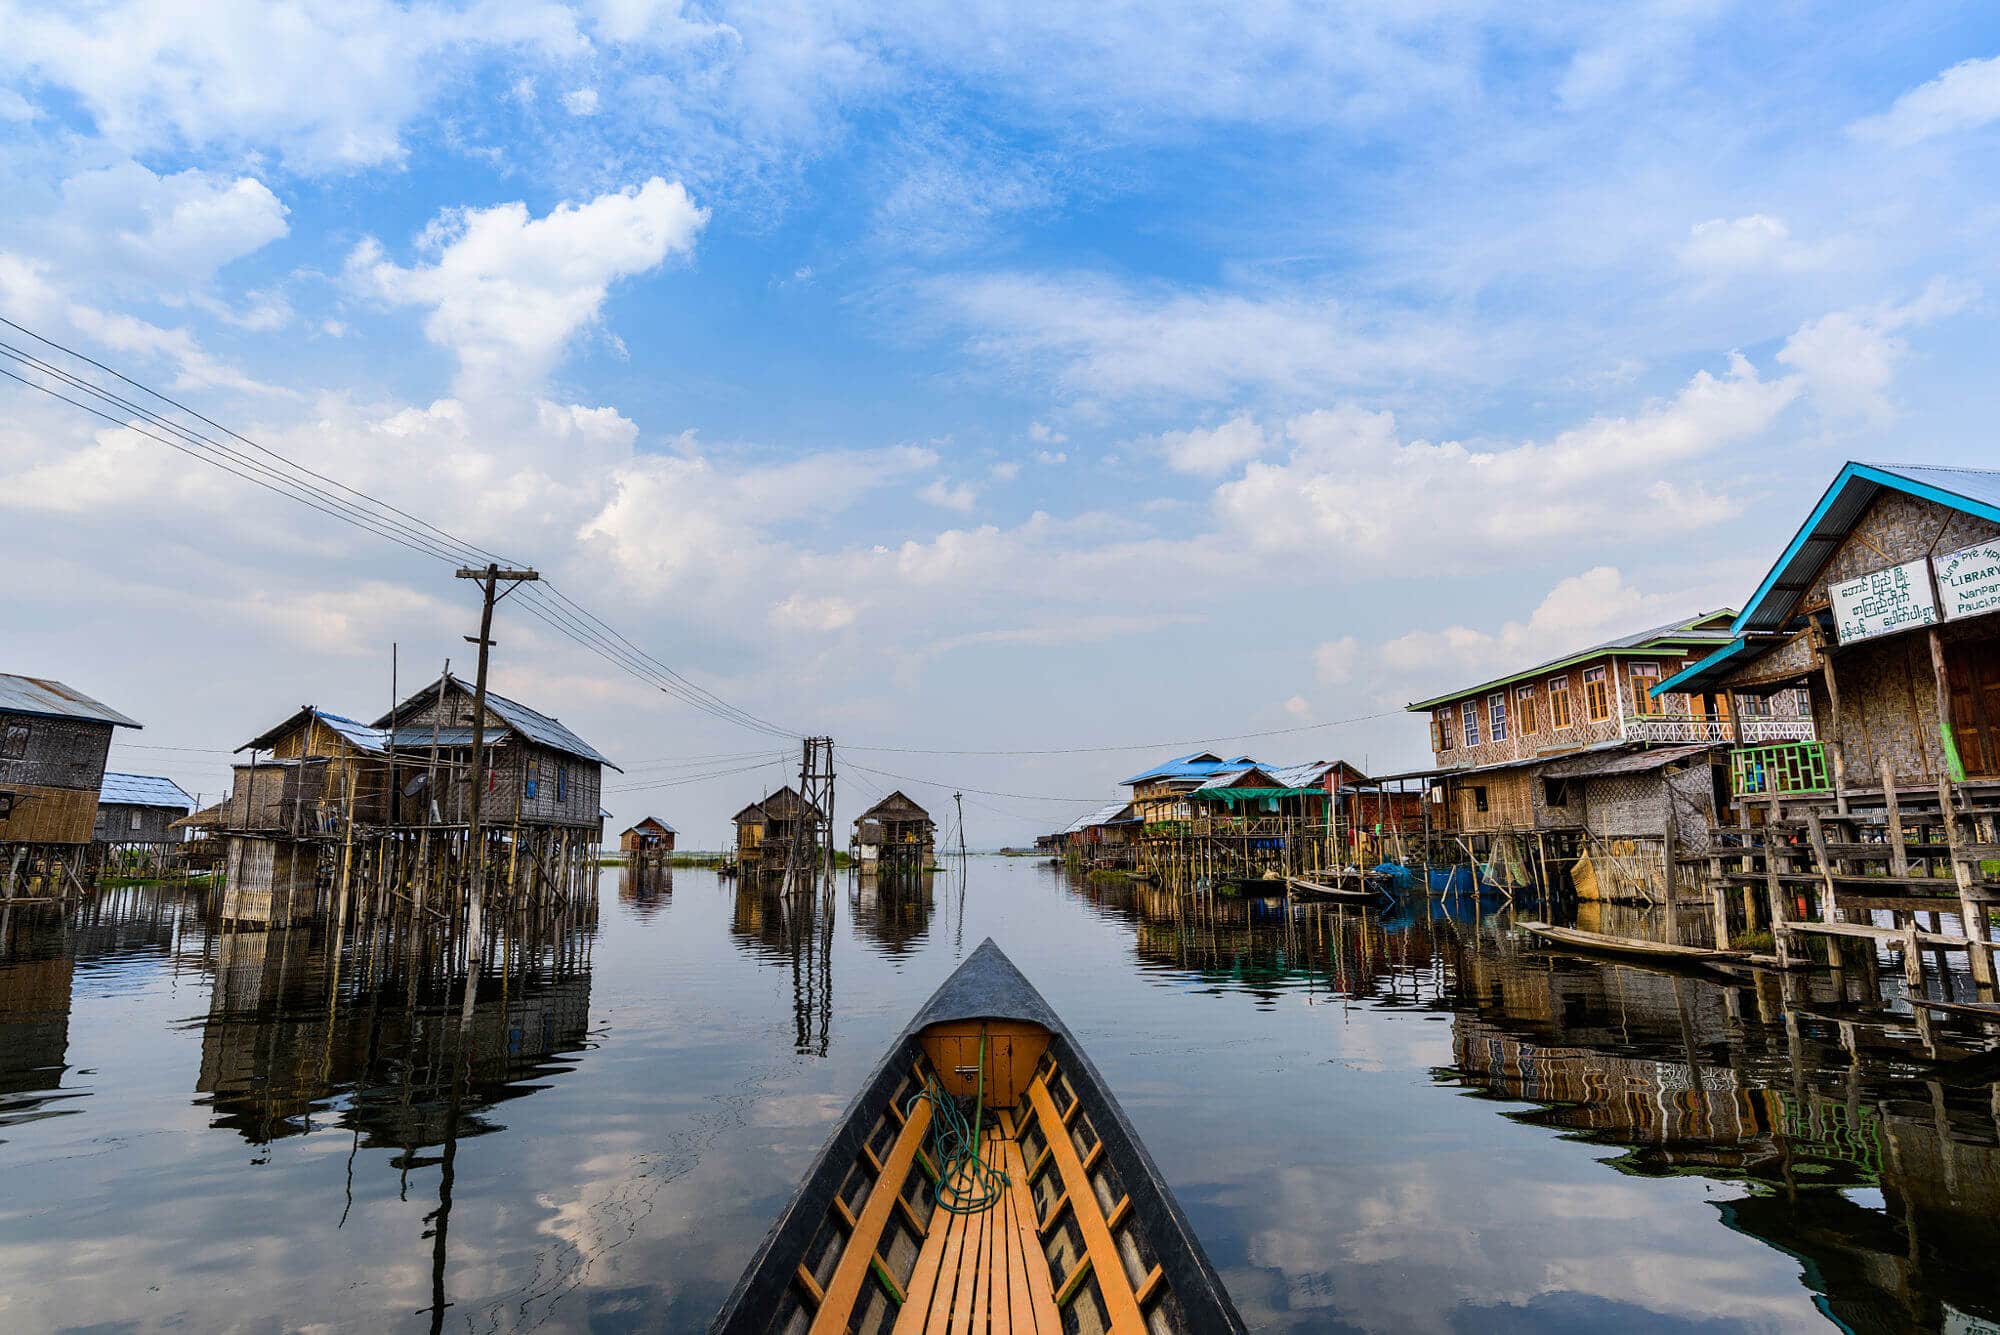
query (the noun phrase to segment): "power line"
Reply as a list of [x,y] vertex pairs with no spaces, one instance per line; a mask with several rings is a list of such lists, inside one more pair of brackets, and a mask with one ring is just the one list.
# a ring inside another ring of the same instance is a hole
[[[96,417],[405,548],[445,562],[463,562],[475,555],[494,560],[496,555],[377,497],[317,473],[84,354],[0,315],[0,322],[111,376],[249,446],[298,473],[323,482],[367,503],[362,505],[249,456],[77,374],[11,344],[0,342],[0,352],[21,366],[136,417],[143,425],[1,367],[0,374]],[[551,586],[536,606],[524,599],[523,609],[550,628],[649,685],[717,719],[790,741],[799,735],[733,705],[651,655],[566,594]]]

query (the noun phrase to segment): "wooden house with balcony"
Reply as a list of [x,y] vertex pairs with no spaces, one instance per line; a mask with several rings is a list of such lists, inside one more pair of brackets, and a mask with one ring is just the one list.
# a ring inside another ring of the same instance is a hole
[[[1924,944],[1967,950],[1980,985],[1992,982],[1989,914],[2000,898],[2000,878],[1986,873],[2000,847],[2000,470],[1849,463],[1841,469],[1733,623],[1726,642],[1653,688],[1656,699],[1693,696],[1737,701],[1729,754],[1729,791],[1757,832],[1744,831],[1745,865],[1730,874],[1769,889],[1774,922],[1790,917],[1780,884],[1809,893],[1818,906],[1809,925],[1792,922],[1783,934],[1903,938],[1904,931],[1924,933]],[[1770,734],[1749,702],[1802,696],[1807,700],[1815,732],[1798,738]],[[1908,929],[1876,920],[1884,912],[1901,913]],[[1866,903],[1868,921],[1852,918]]]
[[1170,759],[1121,781],[1121,786],[1132,788],[1130,800],[1134,815],[1150,834],[1162,833],[1157,827],[1191,819],[1194,814],[1194,806],[1189,800],[1189,794],[1223,773],[1244,769],[1257,763],[1249,756],[1225,758],[1210,752],[1200,752]]
[[1721,609],[1656,626],[1412,704],[1410,710],[1429,715],[1435,767],[1430,780],[1433,826],[1491,860],[1501,878],[1523,883],[1546,881],[1551,868],[1589,854],[1623,863],[1630,885],[1610,892],[1646,894],[1664,875],[1667,846],[1703,847],[1714,824],[1729,819],[1724,750],[1740,731],[1795,740],[1811,738],[1812,726],[1796,693],[1743,703],[1711,692],[1655,692],[1655,687],[1730,640],[1733,612]]

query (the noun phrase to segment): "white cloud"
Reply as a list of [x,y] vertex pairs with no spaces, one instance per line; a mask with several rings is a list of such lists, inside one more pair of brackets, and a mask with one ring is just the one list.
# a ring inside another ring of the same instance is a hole
[[1780,349],[1776,359],[1799,372],[1809,385],[1815,404],[1829,416],[1854,418],[1879,424],[1891,420],[1897,411],[1888,391],[1908,353],[1907,341],[1899,331],[1957,312],[1972,298],[1970,292],[1951,284],[1935,283],[1911,302],[1859,310],[1830,312],[1799,327]]
[[1041,445],[1060,445],[1066,443],[1068,439],[1067,435],[1046,425],[1038,420],[1030,422],[1027,434],[1030,440]]
[[12,89],[0,88],[0,121],[21,124],[39,119],[42,113],[40,109],[20,94]]
[[784,521],[836,513],[880,485],[935,466],[938,456],[924,448],[902,446],[876,450],[824,452],[779,463],[732,467],[706,456],[690,432],[679,440],[679,454],[641,454],[613,472],[610,495],[599,512],[582,525],[578,537],[604,554],[635,588],[655,592],[682,585],[703,571],[727,580],[732,589],[759,566],[779,556],[778,544],[750,540]]
[[848,600],[835,596],[814,597],[801,592],[795,592],[773,607],[770,616],[772,624],[781,628],[823,632],[829,632],[844,629],[854,624],[858,616],[858,609]]
[[1290,717],[1303,721],[1312,719],[1313,711],[1311,704],[1304,696],[1295,694],[1284,701],[1282,707]]
[[585,87],[572,90],[564,94],[562,99],[565,109],[573,115],[584,117],[597,115],[599,107],[599,95],[595,88]]
[[1339,639],[1323,643],[1316,648],[1313,657],[1316,681],[1324,685],[1341,685],[1351,680],[1360,657],[1360,643],[1354,636],[1346,636]]
[[1205,476],[1219,476],[1265,453],[1269,444],[1261,427],[1247,414],[1240,414],[1215,427],[1165,433],[1157,439],[1157,445],[1174,471]]
[[1010,460],[997,463],[990,470],[991,477],[997,481],[1012,481],[1018,477],[1022,466],[1019,462]]
[[1893,148],[1907,147],[1934,137],[1979,128],[2000,119],[2000,56],[1961,61],[1930,81],[1900,96],[1885,113],[1853,123],[1849,131],[1857,137]]
[[0,71],[66,88],[82,103],[104,140],[130,150],[168,146],[277,149],[290,163],[308,168],[365,166],[400,158],[402,130],[468,62],[502,51],[535,51],[554,58],[581,54],[587,47],[566,10],[552,3],[474,3],[462,8],[396,5],[385,0],[306,0],[288,5],[174,3],[116,0],[93,6],[4,6],[0,20],[9,37],[0,47]]
[[348,259],[349,276],[386,301],[430,307],[424,330],[432,342],[454,350],[465,373],[492,384],[537,382],[553,367],[574,335],[597,319],[612,282],[657,268],[669,255],[689,253],[709,214],[694,204],[683,187],[654,177],[642,187],[606,194],[583,204],[565,203],[537,219],[520,203],[448,211],[427,227],[419,246],[434,256],[432,263],[403,268],[384,258],[380,244],[365,241]]
[[102,349],[139,356],[151,365],[165,365],[173,370],[172,386],[183,389],[201,386],[218,386],[262,394],[278,393],[206,351],[192,333],[183,328],[167,328],[128,314],[107,311],[79,301],[52,276],[48,263],[0,250],[0,306],[13,318],[57,337],[76,336],[98,343]]
[[1249,463],[1242,477],[1217,488],[1213,504],[1220,521],[1252,546],[1272,552],[1340,551],[1345,560],[1383,561],[1404,553],[1434,530],[1435,516],[1447,515],[1467,549],[1516,551],[1577,538],[1607,538],[1686,530],[1727,516],[1734,505],[1696,479],[1688,464],[1757,437],[1772,425],[1803,388],[1798,376],[1766,382],[1742,356],[1733,356],[1724,376],[1698,372],[1675,397],[1624,417],[1597,417],[1546,440],[1493,447],[1401,440],[1392,414],[1345,407],[1295,416],[1283,428],[1287,458]]
[[1035,450],[1034,457],[1039,464],[1054,466],[1065,463],[1068,457],[1065,451]]
[[57,242],[66,250],[89,248],[94,266],[108,264],[132,270],[161,285],[177,289],[202,285],[220,268],[288,234],[288,209],[263,182],[249,176],[234,177],[193,168],[162,177],[136,162],[130,160],[74,174],[62,184],[62,207],[54,224],[65,234]]
[[1435,631],[1414,631],[1388,641],[1380,651],[1381,663],[1400,681],[1426,684],[1416,689],[1419,696],[1432,684],[1444,690],[1453,682],[1528,665],[1620,636],[1714,609],[1715,604],[1692,592],[1655,593],[1633,587],[1616,567],[1599,566],[1558,582],[1524,622],[1508,621],[1493,631],[1458,625]]
[[1798,273],[1822,268],[1833,260],[1834,248],[1826,244],[1809,245],[1795,240],[1783,219],[1760,212],[1731,219],[1718,218],[1695,224],[1678,252],[1682,263],[1690,270],[1719,279],[1747,273]]
[[1098,276],[1001,273],[935,281],[924,289],[950,319],[966,328],[972,351],[1019,371],[1045,373],[1070,393],[1117,399],[1132,397],[1216,400],[1250,388],[1299,394],[1428,372],[1450,376],[1462,373],[1471,357],[1463,336],[1451,327],[1403,318],[1364,320],[1330,300],[1297,295],[1249,296],[1224,291],[1129,287]]
[[950,484],[943,478],[933,480],[920,491],[921,498],[934,505],[961,512],[970,512],[977,503],[979,488],[970,483]]

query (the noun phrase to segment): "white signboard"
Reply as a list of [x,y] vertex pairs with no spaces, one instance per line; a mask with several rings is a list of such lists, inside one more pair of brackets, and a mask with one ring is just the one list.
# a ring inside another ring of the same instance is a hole
[[1925,560],[1920,560],[1884,569],[1832,586],[1831,594],[1840,642],[1845,643],[1937,623],[1939,619]]
[[2000,541],[1988,541],[1934,559],[1933,563],[1944,602],[1943,615],[1948,620],[1961,618],[2000,610]]

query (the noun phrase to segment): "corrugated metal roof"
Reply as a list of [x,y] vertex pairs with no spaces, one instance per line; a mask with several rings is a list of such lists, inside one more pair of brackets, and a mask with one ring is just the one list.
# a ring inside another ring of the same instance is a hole
[[[656,817],[649,816],[642,819],[621,833],[631,833],[649,826],[654,827],[666,833],[677,833],[674,827]],[[609,812],[603,813],[608,816]]]
[[1733,615],[1733,609],[1721,608],[1623,636],[1580,650],[1570,652],[1537,664],[1473,686],[1460,688],[1405,706],[1412,711],[1427,710],[1437,705],[1498,688],[1603,655],[1627,655],[1677,645],[1721,645],[1733,637],[1730,629],[1697,630],[1692,628],[1716,617]]
[[1850,461],[1841,469],[1803,525],[1757,589],[1732,628],[1735,633],[1781,631],[1790,620],[1801,596],[1876,498],[1886,489],[1893,489],[2000,523],[2000,471],[1928,465],[1864,464]]
[[143,725],[60,682],[10,674],[0,674],[0,712],[47,717],[80,719],[136,728]]
[[183,811],[192,811],[195,807],[194,799],[171,780],[165,777],[105,772],[100,788],[100,803],[176,808]]
[[[616,765],[555,718],[509,698],[488,690],[486,698],[487,707],[516,732],[531,741],[599,764],[622,773]],[[407,709],[429,703],[436,698],[436,685],[420,689],[377,722],[375,727],[386,729],[395,717]],[[414,724],[397,727],[397,747],[403,749],[406,735],[422,732],[422,745],[430,745],[428,726]],[[446,679],[450,685],[469,696],[476,694],[475,687],[451,674]],[[467,740],[455,745],[470,745],[468,728],[465,732]]]
[[1226,758],[1218,757],[1210,752],[1198,752],[1169,760],[1122,781],[1121,785],[1128,786],[1147,781],[1166,779],[1207,778],[1224,769],[1237,768],[1258,763],[1251,757],[1242,755]]
[[1273,773],[1255,765],[1221,771],[1196,788],[1196,792],[1221,788],[1291,786],[1278,784]]
[[618,767],[558,720],[511,699],[493,694],[489,689],[487,705],[525,737],[548,747],[590,760],[621,773]]
[[1715,748],[1703,744],[1632,751],[1617,755],[1581,755],[1552,761],[1541,771],[1545,777],[1566,778],[1597,777],[1619,774],[1643,773],[1703,754]]
[[1057,833],[1064,835],[1073,834],[1093,826],[1105,824],[1113,820],[1129,804],[1121,801],[1108,804],[1081,817]]

